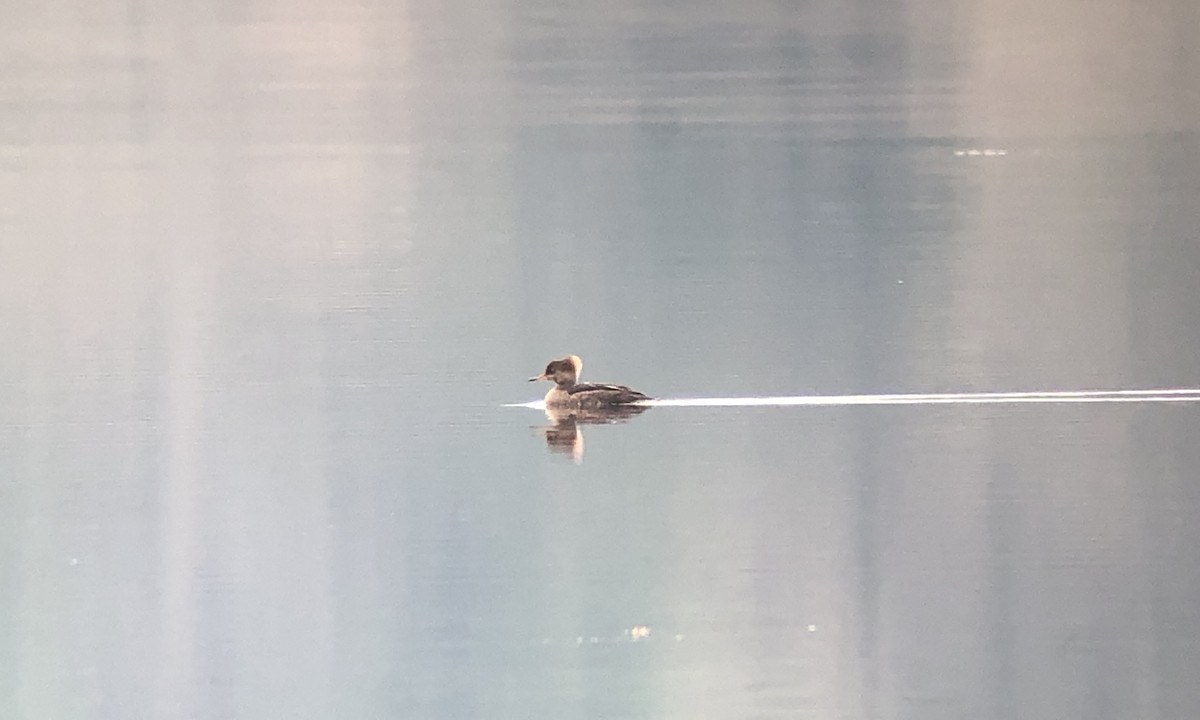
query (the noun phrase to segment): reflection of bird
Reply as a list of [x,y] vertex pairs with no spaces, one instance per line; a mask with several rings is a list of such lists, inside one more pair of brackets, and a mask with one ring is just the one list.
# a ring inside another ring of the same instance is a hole
[[578,382],[582,369],[582,360],[578,356],[572,355],[565,358],[551,361],[541,375],[530,378],[530,382],[541,380],[547,380],[556,383],[545,396],[545,404],[548,411],[552,408],[557,409],[591,411],[624,406],[652,399],[648,396],[623,385],[590,384]]
[[553,424],[540,429],[545,438],[548,449],[554,452],[571,455],[577,464],[582,462],[584,447],[583,433],[579,425],[590,424],[608,424],[626,421],[648,410],[648,406],[629,404],[583,409],[547,405],[545,411],[547,417]]
[[553,452],[571,455],[577,464],[582,462],[584,447],[583,435],[574,419],[569,417],[564,420],[555,421],[553,425],[540,428],[545,438],[548,449]]
[[559,424],[568,422],[582,424],[609,424],[628,420],[649,410],[650,406],[633,404],[626,404],[603,407],[579,409],[547,405],[545,409],[546,416],[554,423]]

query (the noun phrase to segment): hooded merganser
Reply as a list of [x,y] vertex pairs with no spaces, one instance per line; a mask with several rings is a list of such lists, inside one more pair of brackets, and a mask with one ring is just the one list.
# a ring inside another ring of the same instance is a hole
[[529,379],[529,381],[549,380],[555,383],[555,387],[551,388],[544,399],[547,409],[582,410],[600,410],[652,399],[646,395],[623,385],[591,384],[577,383],[582,370],[582,360],[578,356],[572,355],[562,359],[551,361],[541,375]]

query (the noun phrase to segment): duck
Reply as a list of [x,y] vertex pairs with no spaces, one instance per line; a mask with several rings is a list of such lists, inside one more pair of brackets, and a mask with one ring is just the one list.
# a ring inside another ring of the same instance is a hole
[[550,361],[540,375],[529,378],[529,382],[544,381],[554,382],[554,386],[546,394],[544,400],[547,410],[586,411],[604,410],[635,404],[654,399],[647,395],[623,385],[579,383],[583,365],[582,359],[575,354],[563,358]]

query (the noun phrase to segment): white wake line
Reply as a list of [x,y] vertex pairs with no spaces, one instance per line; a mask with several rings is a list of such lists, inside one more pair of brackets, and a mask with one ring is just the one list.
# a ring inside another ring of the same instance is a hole
[[649,406],[670,407],[716,407],[893,405],[976,404],[1065,403],[1139,403],[1200,402],[1200,394],[1120,395],[1114,393],[1090,394],[981,393],[977,394],[928,394],[817,396],[673,399],[654,400],[642,403]]
[[[648,400],[637,404],[653,407],[720,407],[896,405],[1055,403],[1151,403],[1200,402],[1200,388],[1172,388],[1168,389],[1094,391],[1035,391],[1013,392],[890,394],[825,395],[663,399]],[[508,407],[526,407],[536,409],[545,409],[542,401],[508,405]]]

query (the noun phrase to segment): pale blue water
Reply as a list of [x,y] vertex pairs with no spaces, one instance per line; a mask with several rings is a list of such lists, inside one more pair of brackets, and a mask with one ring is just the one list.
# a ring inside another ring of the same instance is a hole
[[457,8],[434,4],[165,7],[69,4],[9,7],[0,48],[0,606],[0,717],[7,718],[1095,718],[1181,718],[1200,714],[1199,404],[1149,403],[656,407],[628,421],[557,429],[540,411],[514,407],[546,392],[524,381],[556,356],[583,355],[587,381],[625,383],[663,399],[1197,388],[1200,383],[1200,64],[1192,3],[1162,2],[1084,8],[894,3],[886,6],[497,3]]

